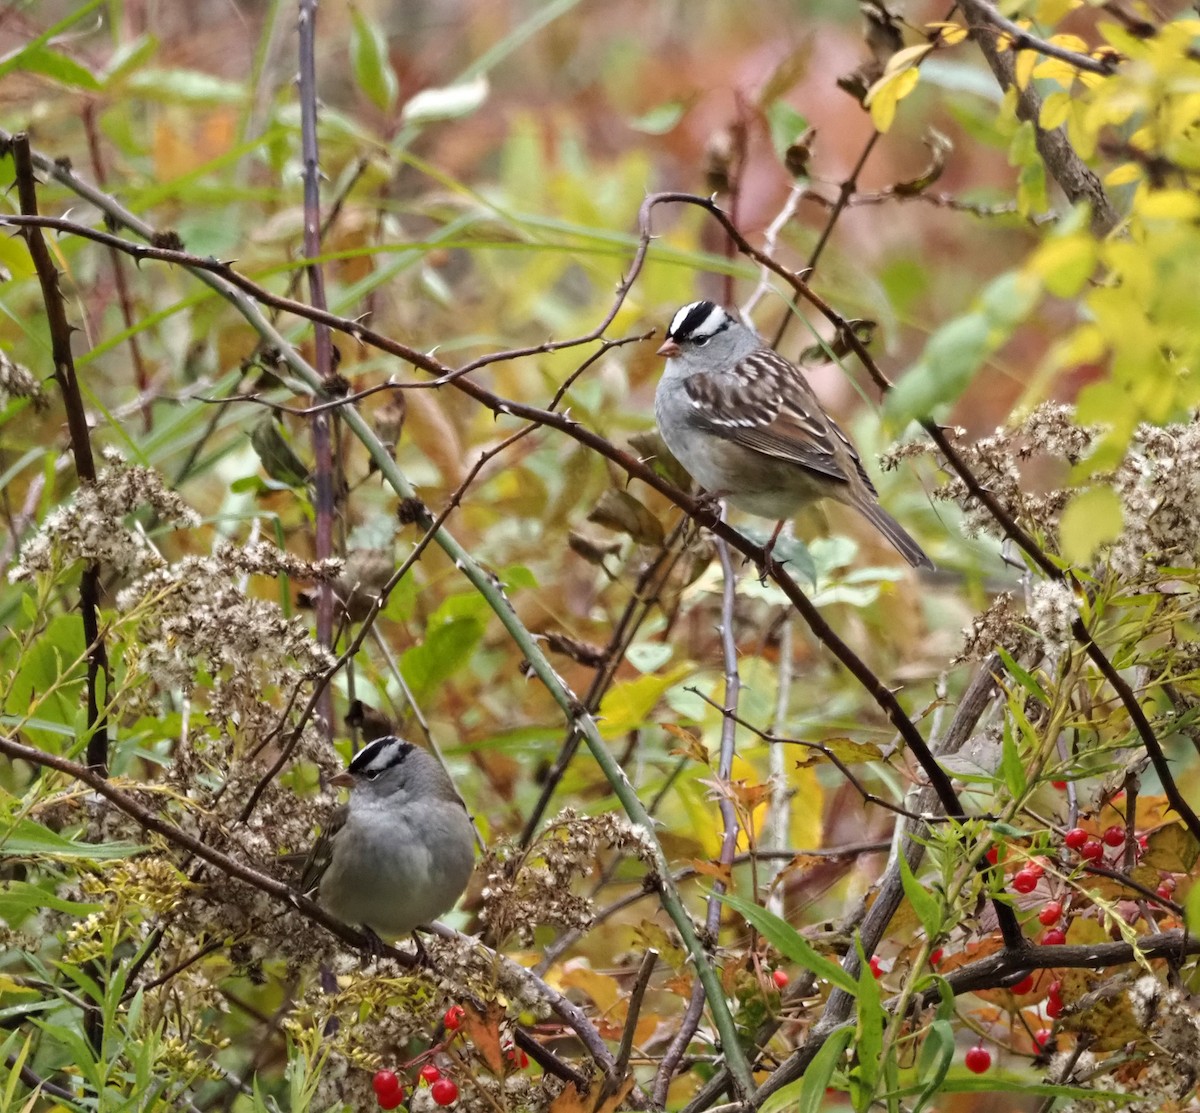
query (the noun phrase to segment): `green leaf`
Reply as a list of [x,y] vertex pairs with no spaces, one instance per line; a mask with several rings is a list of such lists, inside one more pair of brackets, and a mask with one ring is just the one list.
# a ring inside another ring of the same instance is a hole
[[1013,801],[1022,800],[1027,787],[1027,781],[1018,746],[1013,736],[1011,719],[1005,718],[1002,736],[1002,752],[1000,770],[1006,786]]
[[157,52],[159,44],[157,37],[142,35],[137,38],[118,46],[113,52],[102,71],[102,82],[105,88],[109,89],[135,70]]
[[1124,526],[1123,512],[1119,496],[1110,486],[1096,486],[1075,494],[1063,509],[1060,521],[1061,550],[1065,558],[1075,565],[1088,565],[1099,547],[1120,537]]
[[65,838],[46,827],[29,818],[21,818],[0,837],[0,856],[41,856],[55,858],[106,860],[125,858],[145,852],[146,847],[137,843],[113,842],[99,844],[73,841]]
[[928,417],[954,403],[965,390],[988,357],[1007,340],[1033,309],[1041,294],[1041,285],[1036,275],[1011,270],[997,277],[982,292],[974,309],[942,326],[931,338],[916,365],[897,384],[885,401],[885,413],[896,426],[902,427],[912,420]]
[[901,852],[898,857],[904,892],[922,924],[927,938],[932,941],[937,938],[942,928],[942,905],[938,897],[918,881],[912,872],[905,854]]
[[185,69],[147,69],[130,76],[125,91],[151,102],[162,101],[199,106],[212,105],[242,105],[248,96],[244,84]]
[[768,107],[766,112],[772,143],[780,163],[784,163],[789,149],[805,134],[809,127],[809,120],[785,101],[776,101]]
[[937,410],[954,402],[966,388],[988,354],[990,329],[986,319],[981,313],[969,313],[944,325],[933,335],[915,366],[897,382],[885,399],[884,412],[895,427],[902,427],[912,420],[930,416]]
[[1021,665],[1012,656],[1003,646],[997,645],[995,650],[1000,657],[1006,669],[1028,694],[1044,704],[1048,705],[1050,701],[1044,690],[1033,675]]
[[25,72],[39,74],[69,87],[83,89],[89,91],[99,91],[102,85],[91,72],[77,62],[45,46],[25,50],[22,55],[20,69]]
[[867,1094],[872,1096],[876,1091],[879,1074],[883,1067],[881,1060],[885,1020],[880,987],[862,947],[861,937],[856,933],[854,943],[860,959],[860,965],[857,988],[858,1010],[858,1022],[856,1046],[856,1069],[859,1088]]
[[40,34],[0,62],[0,77],[25,67],[26,58],[48,49],[48,44],[56,40],[73,24],[82,20],[92,12],[107,6],[108,0],[89,0],[69,12],[67,16],[42,30]]
[[[854,1028],[848,1025],[832,1031],[804,1074],[796,1113],[819,1113],[825,1106],[826,1089],[835,1072],[841,1064],[844,1053],[854,1036]],[[785,1107],[779,1106],[781,1113]],[[767,1113],[765,1106],[762,1113]]]
[[420,91],[407,101],[400,116],[404,125],[424,125],[432,122],[459,119],[472,113],[484,104],[489,93],[489,83],[487,77],[481,74],[469,81],[438,88],[431,88]]
[[[0,919],[12,927],[17,927],[23,919],[32,912],[47,909],[69,913],[81,919],[101,909],[103,905],[72,901],[58,896],[46,887],[28,882],[15,880],[7,883],[0,889]],[[7,849],[2,847],[0,853],[6,853]]]
[[858,996],[860,989],[859,983],[838,964],[820,954],[786,921],[758,905],[734,894],[715,894],[719,900],[741,914],[784,957],[854,996]]
[[477,617],[469,616],[449,620],[427,629],[423,644],[408,649],[401,657],[400,666],[402,675],[418,700],[432,694],[450,677],[468,662],[483,636],[486,624]]
[[686,106],[682,101],[670,101],[653,108],[642,114],[627,121],[629,127],[644,134],[655,135],[662,135],[673,129],[682,117]]
[[350,41],[350,51],[352,71],[359,87],[375,106],[386,112],[391,110],[395,105],[399,89],[398,79],[390,63],[386,37],[376,22],[363,15],[355,6],[351,8],[352,23]]
[[912,1112],[917,1113],[938,1093],[953,1061],[955,1052],[955,1038],[953,1026],[948,1019],[939,1018],[932,1023],[923,1042],[918,1062],[918,1072],[924,1086]]

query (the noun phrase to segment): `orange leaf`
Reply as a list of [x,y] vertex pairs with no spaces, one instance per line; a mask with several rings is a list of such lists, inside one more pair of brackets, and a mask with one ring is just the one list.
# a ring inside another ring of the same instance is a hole
[[727,865],[717,862],[712,862],[694,858],[691,863],[698,874],[711,878],[729,888],[732,883],[731,868]]
[[488,1005],[485,1013],[480,1013],[468,1003],[464,1005],[463,1025],[466,1035],[481,1055],[488,1068],[495,1074],[504,1075],[506,1059],[500,1041],[500,1025],[505,1013],[504,1007],[494,1003]]
[[550,1106],[550,1113],[615,1113],[632,1088],[635,1080],[630,1076],[623,1081],[615,1092],[605,1096],[598,1083],[594,1088],[595,1094],[591,1092],[581,1095],[575,1087],[574,1083],[569,1083]]

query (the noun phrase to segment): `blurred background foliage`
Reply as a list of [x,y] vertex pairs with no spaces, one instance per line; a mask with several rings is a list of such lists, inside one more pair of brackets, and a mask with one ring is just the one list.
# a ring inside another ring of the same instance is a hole
[[[1001,589],[1022,590],[993,537],[966,531],[957,505],[930,498],[940,476],[925,459],[880,474],[877,457],[929,413],[961,426],[967,443],[1044,401],[1080,402],[1080,419],[1109,429],[1084,462],[1037,456],[1022,471],[1032,491],[1079,483],[1089,501],[1037,533],[1041,544],[1080,566],[1122,531],[1122,505],[1085,484],[1120,462],[1139,422],[1180,421],[1195,404],[1197,234],[1194,21],[1155,13],[1155,34],[1139,35],[1104,6],[1035,2],[1006,8],[1083,52],[1105,43],[1127,60],[1114,76],[1085,75],[1028,51],[1017,55],[1021,84],[1042,91],[1044,119],[1096,165],[1128,225],[1106,240],[1048,177],[1032,135],[970,42],[926,27],[946,17],[945,5],[906,4],[891,48],[935,43],[889,71],[853,3],[584,0],[363,0],[320,7],[317,57],[324,267],[330,308],[455,366],[493,352],[588,333],[608,310],[637,243],[639,206],[655,190],[714,194],[746,236],[798,269],[818,253],[811,286],[846,318],[870,320],[874,358],[901,385],[885,404],[853,360],[811,359],[810,378],[828,410],[853,433],[886,505],[921,541],[940,571],[920,584],[867,526],[835,507],[801,518],[792,563],[817,606],[928,734],[966,682],[961,632]],[[271,290],[298,296],[303,212],[294,6],[280,2],[38,1],[0,13],[0,120],[198,255],[219,257]],[[157,471],[202,516],[199,528],[176,531],[143,514],[139,525],[168,560],[211,553],[219,542],[268,541],[301,558],[314,556],[306,419],[223,398],[251,393],[300,407],[239,312],[180,268],[132,261],[66,234],[51,241],[73,325],[77,366],[96,443]],[[349,754],[348,708],[358,699],[403,732],[440,745],[489,844],[519,834],[565,739],[562,714],[482,598],[432,546],[397,585],[353,667],[333,681],[339,754]],[[591,450],[542,428],[488,461],[447,521],[451,533],[499,580],[574,692],[588,690],[595,664],[643,574],[677,538],[678,509]],[[725,691],[719,637],[721,574],[707,541],[693,539],[671,562],[598,708],[599,728],[660,823],[659,838],[673,863],[711,862],[721,847],[711,784]],[[750,829],[739,845],[795,852],[796,859],[738,868],[736,888],[809,927],[835,919],[877,879],[894,823],[829,763],[807,763],[741,729],[733,775]],[[912,781],[883,712],[789,612],[783,594],[744,568],[734,615],[744,721],[792,738],[874,744],[860,777],[876,793],[897,801]],[[0,346],[47,384],[50,406],[0,396],[0,465],[6,566],[77,486],[51,366],[41,294],[23,241],[0,238]],[[5,728],[56,754],[79,753],[84,646],[67,574],[43,585],[0,584]],[[702,296],[740,304],[765,280],[698,208],[659,206],[648,261],[605,334],[612,340],[663,330],[677,306]],[[375,393],[361,405],[428,507],[439,513],[480,455],[520,427],[450,388]],[[163,691],[153,713],[137,700],[138,618],[113,611],[122,580],[109,578],[103,601],[117,692],[111,764],[115,775],[153,781],[182,730],[219,732],[204,707]],[[659,362],[650,340],[611,349],[569,385],[561,405],[583,426],[644,456]],[[360,446],[343,432],[336,449],[346,486],[336,540],[356,579],[376,589],[418,539]],[[620,1014],[623,962],[667,923],[636,904],[577,941],[554,979]],[[256,1053],[254,1016],[280,1005],[278,970],[264,988],[240,981],[229,1016],[212,1020],[229,1071],[257,1071],[272,1100],[299,1108],[278,1063]],[[37,817],[42,893],[78,879],[49,836],[82,829],[58,793],[30,794],[30,770],[12,765],[0,774],[14,823]],[[545,407],[596,345],[487,364],[472,375],[502,397]],[[422,373],[338,334],[339,372],[355,391]],[[598,814],[614,807],[607,780],[584,754],[569,765],[551,803]],[[250,577],[246,590],[310,621],[309,584]],[[798,313],[779,349],[794,359],[833,339],[825,321]],[[753,319],[768,338],[792,312],[785,285],[772,275]],[[44,182],[40,209],[101,226],[96,213],[57,182]],[[311,358],[312,326],[284,314],[278,328]],[[860,88],[884,77],[872,112],[837,82],[855,74]],[[820,862],[804,852],[874,842],[880,850]],[[600,901],[641,885],[639,873],[615,870]],[[914,953],[899,921],[887,955],[902,968]],[[31,1053],[43,1075],[64,1065],[46,1041]],[[313,764],[294,770],[287,789],[313,795]],[[980,794],[1013,788],[982,760]],[[469,929],[480,899],[476,885],[452,921]],[[193,1067],[182,1043],[174,1077],[182,1091]],[[4,910],[16,929],[36,911],[18,901]],[[239,1109],[261,1100],[206,1082],[218,1092]],[[727,912],[731,945],[745,946],[745,922]],[[283,708],[289,693],[268,683],[263,702]],[[660,999],[653,1016],[668,1030],[676,1013]],[[748,534],[766,539],[765,523],[734,517]]]

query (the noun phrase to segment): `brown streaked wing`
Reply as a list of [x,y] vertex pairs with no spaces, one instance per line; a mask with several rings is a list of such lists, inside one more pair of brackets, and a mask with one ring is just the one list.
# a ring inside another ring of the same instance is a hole
[[[761,349],[742,359],[733,375],[694,374],[685,382],[685,390],[714,433],[737,444],[772,457],[791,462],[835,480],[846,481],[824,423],[816,415],[820,405],[800,370],[770,349]],[[876,493],[851,442],[831,418],[826,417],[829,426],[844,444],[869,492]]]

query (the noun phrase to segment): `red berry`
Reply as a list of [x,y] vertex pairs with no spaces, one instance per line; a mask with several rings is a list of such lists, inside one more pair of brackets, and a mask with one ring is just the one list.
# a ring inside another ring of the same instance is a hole
[[1060,790],[1065,790],[1067,787],[1067,782],[1063,780],[1055,780],[1051,782],[1053,788]]
[[1045,1004],[1045,1011],[1047,1016],[1051,1019],[1055,1019],[1059,1017],[1063,1011],[1064,1007],[1063,1001],[1058,997],[1050,997]]
[[1050,1029],[1043,1028],[1034,1033],[1033,1037],[1033,1041],[1036,1047],[1039,1051],[1043,1049],[1050,1038],[1052,1034]]
[[1176,878],[1168,874],[1161,877],[1160,882],[1160,887],[1167,889],[1168,892],[1174,892],[1177,886]]
[[1029,993],[1033,987],[1033,975],[1029,974],[1010,987],[1010,992],[1016,995],[1023,995]]
[[1062,930],[1055,928],[1051,928],[1042,935],[1040,942],[1044,945],[1063,945],[1066,941],[1066,935]]
[[772,974],[772,979],[776,987],[782,990],[789,984],[790,978],[786,971],[779,969],[775,969]]
[[1047,902],[1038,915],[1038,919],[1043,926],[1050,927],[1057,923],[1062,914],[1062,907],[1060,902],[1052,900]]
[[457,1031],[460,1027],[465,1015],[465,1011],[461,1005],[454,1004],[450,1006],[446,1011],[443,1020],[444,1027],[450,1031]]
[[419,1078],[423,1081],[431,1084],[437,1082],[441,1077],[441,1073],[438,1067],[431,1063],[422,1067],[419,1072]]
[[1039,880],[1044,874],[1045,868],[1041,861],[1037,859],[1032,859],[1021,868],[1033,874]]
[[1083,828],[1075,827],[1066,832],[1064,839],[1064,843],[1067,848],[1074,850],[1080,850],[1089,839],[1089,835]]
[[396,1073],[390,1070],[379,1070],[373,1077],[372,1084],[379,1106],[387,1111],[397,1108],[404,1101],[404,1090]]
[[993,866],[997,864],[999,859],[999,852],[997,846],[993,846],[985,853],[986,860]]
[[878,979],[882,977],[884,972],[878,957],[873,955],[869,961],[869,965],[872,973],[875,978]]
[[1102,859],[1104,854],[1103,845],[1099,839],[1093,838],[1089,838],[1078,851],[1082,857],[1090,861],[1098,861]]
[[1047,993],[1050,998],[1060,998],[1061,994],[1061,986],[1062,984],[1060,980],[1053,980],[1047,988]]
[[450,1078],[441,1078],[432,1084],[430,1093],[435,1103],[441,1106],[448,1106],[456,1101],[459,1093],[457,1085]]
[[929,961],[930,965],[935,967],[940,964],[944,956],[943,948],[939,947],[932,951],[929,957]]
[[506,1051],[506,1056],[512,1066],[516,1069],[525,1069],[529,1063],[528,1055],[522,1050],[515,1047],[511,1047]]
[[1174,890],[1164,885],[1160,885],[1155,892],[1157,896],[1164,900],[1172,900]]
[[1125,841],[1125,829],[1118,825],[1112,825],[1105,829],[1101,837],[1104,843],[1110,847],[1118,847],[1123,845]]
[[978,1074],[985,1073],[991,1066],[991,1056],[988,1050],[980,1046],[976,1046],[969,1049],[966,1053],[964,1059],[965,1066],[972,1072]]
[[1145,852],[1148,848],[1148,836],[1144,834],[1137,836],[1137,844],[1140,852]]
[[1030,893],[1036,888],[1038,881],[1038,876],[1032,871],[1023,868],[1014,875],[1012,881],[1013,888],[1018,892],[1024,894]]

